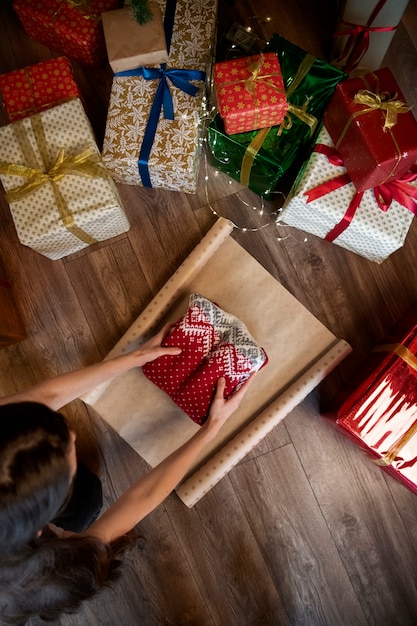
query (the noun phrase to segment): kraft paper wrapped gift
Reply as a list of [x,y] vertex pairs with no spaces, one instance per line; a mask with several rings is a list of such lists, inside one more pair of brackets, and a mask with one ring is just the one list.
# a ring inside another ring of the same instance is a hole
[[103,28],[109,63],[114,73],[152,64],[165,63],[169,61],[163,25],[161,9],[156,2],[149,2],[149,8],[152,13],[152,20],[142,25],[137,22],[131,7],[124,8],[102,13]]
[[284,223],[325,239],[371,260],[379,263],[403,245],[414,215],[417,211],[417,168],[415,167],[400,181],[395,181],[376,189],[357,192],[325,127],[322,126],[312,154],[301,170],[283,208],[281,219]]
[[119,0],[46,0],[14,0],[13,7],[29,37],[63,54],[76,61],[96,68],[106,59],[106,51],[101,18],[101,13],[113,9],[119,8]]
[[302,163],[312,146],[317,126],[338,83],[347,77],[345,73],[322,60],[314,57],[275,33],[269,42],[265,52],[275,52],[279,60],[289,106],[286,122],[282,125],[250,132],[227,135],[222,120],[218,114],[208,126],[208,140],[211,152],[212,164],[228,175],[264,198],[270,199],[284,177],[292,178],[292,171],[298,163]]
[[80,92],[74,78],[70,63],[66,57],[53,58],[30,66],[0,75],[0,89],[5,109],[10,121],[15,121],[59,104],[72,98],[78,97],[82,100]]
[[116,187],[102,163],[91,126],[80,101],[74,99],[60,105],[0,128],[0,177],[4,187],[18,236],[21,243],[52,259],[58,259],[78,251],[98,241],[103,241],[128,230],[129,224],[123,210]]
[[278,58],[274,52],[224,61],[215,64],[213,77],[217,100],[218,109],[224,123],[225,130],[228,135],[278,125],[283,122],[288,106],[283,80]]
[[403,316],[385,338],[382,344],[376,346],[355,377],[355,384],[351,383],[351,391],[337,412],[336,423],[339,429],[373,457],[376,463],[415,492],[417,491],[417,306],[412,306]]
[[358,66],[374,70],[379,68],[381,64],[408,4],[408,0],[351,0],[347,0],[343,5],[343,10],[335,33],[332,54],[333,63],[349,73]]
[[354,184],[358,191],[381,185],[402,175],[417,159],[417,122],[411,110],[407,105],[395,79],[389,68],[383,68],[345,81],[337,86],[324,115],[324,122],[335,145],[341,156]]
[[[204,111],[205,93],[204,86],[205,72],[212,54],[211,48],[216,22],[216,2],[209,0],[168,0],[165,17],[167,45],[172,36],[168,51],[170,62],[165,66],[133,70],[131,75],[115,76],[113,80],[102,153],[104,162],[118,183],[141,185],[191,193],[196,192],[203,125],[201,117]],[[172,97],[173,110],[170,111],[170,93]],[[162,106],[163,95],[167,106]],[[160,6],[165,7],[165,3],[161,0]]]

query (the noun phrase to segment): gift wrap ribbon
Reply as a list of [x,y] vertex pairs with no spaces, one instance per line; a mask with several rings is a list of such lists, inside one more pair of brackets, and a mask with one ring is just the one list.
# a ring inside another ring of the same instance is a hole
[[64,148],[60,150],[49,166],[48,149],[41,116],[37,114],[30,118],[32,128],[43,163],[43,169],[41,169],[28,137],[22,120],[14,123],[12,128],[28,166],[4,162],[0,162],[0,173],[11,176],[16,176],[28,179],[25,183],[7,192],[5,197],[9,203],[18,201],[33,193],[46,184],[51,184],[61,221],[66,229],[79,239],[89,245],[98,241],[83,230],[76,224],[73,216],[57,184],[65,175],[74,175],[89,178],[101,177],[108,180],[108,174],[101,162],[101,156],[91,148],[87,148],[74,155],[67,154]]
[[[310,70],[315,61],[315,57],[307,53],[298,69],[293,81],[287,91],[286,95],[288,103],[288,108],[285,121],[279,127],[277,134],[281,135],[283,130],[291,128],[292,124],[291,114],[295,116],[310,127],[310,134],[313,133],[318,121],[316,117],[307,112],[308,99],[302,107],[294,105],[289,102],[289,98],[301,83]],[[259,131],[246,149],[242,162],[240,178],[240,183],[247,187],[249,186],[251,171],[254,161],[268,134],[272,127],[267,127]]]
[[349,73],[357,66],[369,48],[370,36],[370,32],[389,32],[395,30],[399,25],[387,27],[371,27],[372,23],[386,3],[386,0],[379,0],[371,14],[365,25],[348,22],[342,19],[341,23],[349,28],[335,33],[333,37],[344,36],[348,36],[346,43],[337,61],[340,62],[347,56],[344,66],[345,71]]
[[[143,67],[115,73],[115,76],[140,76],[147,80],[159,80],[150,112],[138,159],[138,167],[143,186],[152,187],[149,170],[149,158],[157,129],[160,114],[162,109],[165,119],[174,120],[174,113],[172,97],[168,83],[168,79],[178,88],[191,96],[197,96],[199,88],[191,83],[192,80],[205,81],[206,71],[179,69],[167,69],[165,63],[158,68],[151,68]],[[164,19],[164,28],[168,55],[170,49],[176,6],[176,0],[168,0],[166,7]]]
[[[375,462],[376,464],[384,466],[391,465],[398,455],[400,451],[410,440],[417,433],[417,420],[387,451],[382,457]],[[377,346],[373,350],[373,352],[390,352],[397,355],[410,367],[417,372],[417,358],[408,348],[401,344],[397,343],[385,344]]]
[[[414,164],[406,173],[397,179],[373,188],[374,195],[379,208],[384,211],[388,211],[393,199],[417,216],[417,189],[409,183],[417,180],[417,164]],[[303,194],[308,198],[307,203],[311,202],[338,189],[351,182],[350,175],[346,172],[307,191]],[[324,239],[331,242],[335,240],[350,224],[354,217],[363,197],[364,191],[356,192],[343,217],[337,225],[326,235]],[[343,161],[335,148],[324,144],[316,144],[313,151],[325,155],[332,165],[344,167]]]
[[227,81],[218,85],[216,89],[216,94],[222,89],[229,86],[243,84],[246,91],[253,97],[254,101],[255,114],[254,121],[254,126],[257,126],[259,110],[259,102],[256,97],[256,83],[259,82],[268,86],[280,94],[285,96],[285,90],[280,89],[269,80],[267,80],[276,76],[280,76],[280,72],[277,71],[269,74],[259,74],[262,68],[265,60],[264,54],[262,52],[258,57],[250,63],[250,57],[247,58],[247,68],[241,68],[245,71],[249,72],[249,77],[239,79],[232,81]]
[[98,21],[102,18],[100,13],[91,13],[89,10],[89,0],[61,0],[61,3],[52,16],[51,21],[55,21],[60,12],[65,5],[67,5],[73,8],[77,9],[81,16],[86,19]]

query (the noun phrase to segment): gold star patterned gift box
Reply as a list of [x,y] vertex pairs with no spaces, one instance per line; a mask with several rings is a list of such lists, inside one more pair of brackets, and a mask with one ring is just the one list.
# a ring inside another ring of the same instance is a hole
[[0,128],[0,178],[3,185],[20,242],[51,259],[58,259],[78,251],[96,242],[108,239],[128,230],[129,226],[115,185],[102,163],[91,126],[79,99],[74,99],[60,105]]
[[[165,12],[165,29],[170,62],[159,67],[139,68],[114,76],[111,91],[102,153],[104,161],[116,182],[192,193],[196,192],[200,160],[205,96],[205,74],[213,54],[212,47],[215,30],[217,3],[213,0],[168,0],[167,4],[161,0],[159,4]],[[172,31],[171,41],[169,35]]]
[[222,62],[214,64],[214,84],[219,112],[223,120],[225,131],[229,135],[281,124],[288,109],[288,103],[278,58],[274,52],[261,54]]
[[374,262],[380,263],[403,245],[414,215],[417,210],[417,169],[415,165],[402,177],[385,185],[359,192],[355,188],[339,154],[338,154],[327,130],[324,125],[320,131],[311,156],[301,169],[284,206],[281,216],[282,222],[341,246]]

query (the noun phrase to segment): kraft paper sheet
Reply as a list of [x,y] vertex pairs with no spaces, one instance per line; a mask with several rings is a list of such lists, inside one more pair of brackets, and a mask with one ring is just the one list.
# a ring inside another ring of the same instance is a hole
[[[234,227],[221,217],[116,345],[107,358],[130,351],[154,334],[166,321],[175,321],[185,313],[190,293],[197,292],[212,300],[244,322],[251,333],[268,354],[269,362],[258,374],[243,403],[226,424],[212,444],[197,461],[193,469],[177,489],[177,494],[187,506],[191,507],[273,429],[352,349],[346,342],[338,339],[326,328],[249,254],[229,236]],[[200,428],[178,408],[167,395],[146,379],[138,367],[97,388],[83,398],[153,467],[188,439]]]

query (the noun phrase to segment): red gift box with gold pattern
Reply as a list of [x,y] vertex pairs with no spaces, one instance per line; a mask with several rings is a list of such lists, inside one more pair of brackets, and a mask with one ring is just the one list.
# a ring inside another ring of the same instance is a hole
[[74,78],[71,66],[67,58],[59,57],[0,75],[0,90],[7,115],[12,122],[57,105],[78,96],[82,101],[82,97]]
[[394,77],[388,68],[383,68],[373,72],[369,72],[359,77],[351,78],[338,84],[324,114],[324,123],[332,139],[357,190],[362,191],[384,184],[404,174],[417,159],[417,121],[407,105]]
[[404,315],[380,345],[376,346],[359,373],[361,380],[338,410],[336,423],[340,429],[374,457],[375,462],[417,493],[417,306],[413,306]]
[[223,119],[226,134],[234,134],[281,124],[288,109],[288,104],[279,62],[277,55],[273,52],[216,63],[214,67],[214,84],[217,96],[219,114]]
[[106,50],[101,19],[101,12],[119,8],[119,0],[14,0],[13,7],[29,37],[61,53],[78,62],[94,67],[99,66],[106,58]]

